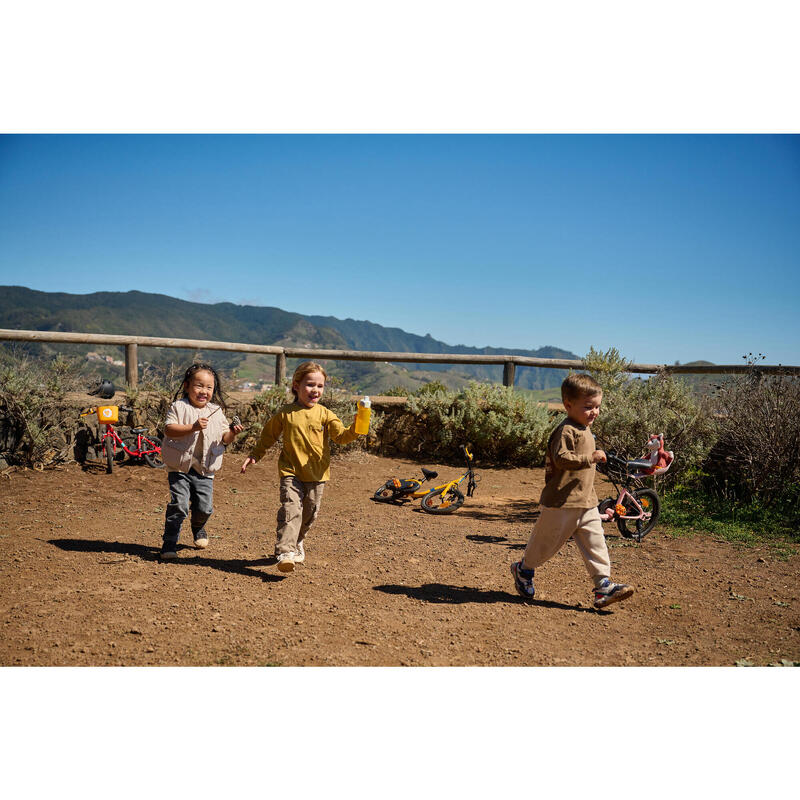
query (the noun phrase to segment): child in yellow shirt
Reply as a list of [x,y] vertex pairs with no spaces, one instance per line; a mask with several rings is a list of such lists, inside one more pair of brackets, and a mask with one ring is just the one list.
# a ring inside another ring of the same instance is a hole
[[292,382],[292,391],[296,400],[281,407],[264,425],[258,442],[242,465],[241,473],[262,458],[268,448],[282,436],[283,445],[278,464],[280,480],[280,506],[277,516],[277,541],[275,549],[278,571],[292,572],[295,564],[305,561],[304,538],[318,516],[324,487],[330,476],[330,439],[342,445],[356,440],[355,422],[347,429],[333,411],[319,404],[324,390],[327,374],[322,366],[314,362],[304,362],[295,371]]

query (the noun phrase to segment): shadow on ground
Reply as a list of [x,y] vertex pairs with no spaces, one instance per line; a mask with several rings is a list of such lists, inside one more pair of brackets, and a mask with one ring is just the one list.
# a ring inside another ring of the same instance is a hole
[[507,537],[503,536],[495,535],[469,534],[465,538],[470,541],[485,544],[501,544],[509,549],[516,550],[524,550],[526,546],[526,542],[510,542]]
[[[276,562],[274,557],[249,560],[239,559],[217,559],[204,556],[195,555],[182,557],[163,566],[168,567],[175,566],[179,568],[183,564],[209,567],[223,572],[258,578],[266,582],[282,581],[284,576],[265,573],[254,567],[273,566]],[[142,560],[160,563],[159,556],[159,548],[133,543],[77,539],[53,539],[47,541],[62,550],[74,552],[118,554],[139,558]],[[198,551],[185,545],[178,545],[178,551],[187,550],[194,554]]]
[[491,510],[484,508],[472,508],[466,504],[456,512],[460,515],[474,520],[485,521],[502,521],[523,524],[534,524],[540,515],[539,504],[533,501],[517,500],[508,502]]
[[485,590],[464,586],[460,587],[438,583],[433,583],[420,586],[409,586],[393,584],[375,586],[374,589],[387,594],[404,595],[410,598],[431,603],[461,604],[468,603],[518,603],[545,608],[572,611],[590,611],[594,613],[610,613],[599,611],[579,605],[569,605],[551,601],[533,599],[528,600],[510,592],[491,590]]

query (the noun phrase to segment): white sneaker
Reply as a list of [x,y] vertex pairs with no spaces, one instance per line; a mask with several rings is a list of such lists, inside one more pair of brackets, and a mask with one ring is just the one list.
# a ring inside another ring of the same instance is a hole
[[282,553],[277,556],[277,567],[280,572],[290,572],[294,570],[295,558],[295,553]]
[[208,547],[209,541],[207,537],[202,537],[194,540],[194,545],[196,549],[205,549]]
[[294,555],[294,563],[303,563],[305,559],[305,554],[304,545],[303,541],[298,541]]

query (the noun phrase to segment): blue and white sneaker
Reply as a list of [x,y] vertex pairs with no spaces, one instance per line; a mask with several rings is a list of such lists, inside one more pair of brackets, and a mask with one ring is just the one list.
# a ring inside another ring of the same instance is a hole
[[604,578],[600,585],[595,588],[595,594],[594,607],[598,609],[602,608],[610,604],[624,600],[630,597],[634,592],[633,587],[623,584],[612,583],[609,578]]
[[533,579],[535,570],[523,568],[522,561],[512,563],[510,567],[514,580],[516,589],[519,594],[527,599],[532,599],[535,593],[535,589]]

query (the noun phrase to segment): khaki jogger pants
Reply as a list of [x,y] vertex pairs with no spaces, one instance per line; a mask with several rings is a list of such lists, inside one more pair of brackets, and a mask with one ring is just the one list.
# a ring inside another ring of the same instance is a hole
[[280,480],[280,507],[277,514],[277,540],[274,555],[296,552],[298,542],[302,541],[318,516],[325,484],[324,482],[303,482],[292,476],[283,476]]
[[597,506],[588,509],[574,508],[553,508],[543,507],[530,537],[523,556],[523,567],[527,569],[535,569],[551,558],[566,542],[570,537],[574,539],[591,578],[610,576],[610,559],[603,531],[602,521]]

